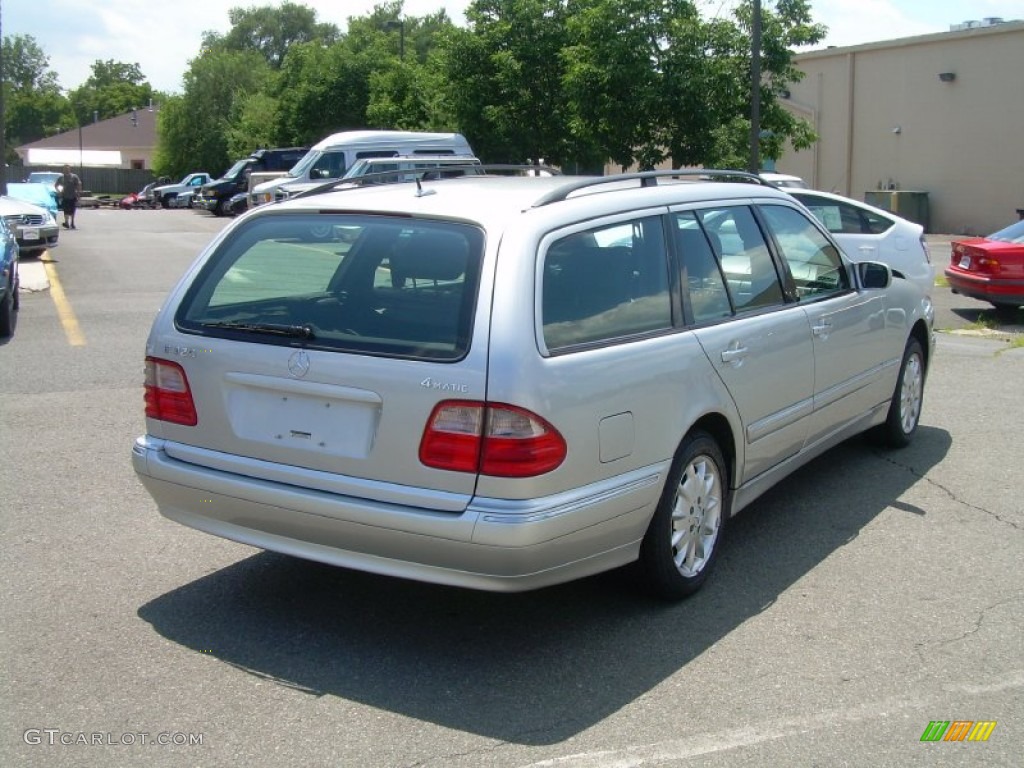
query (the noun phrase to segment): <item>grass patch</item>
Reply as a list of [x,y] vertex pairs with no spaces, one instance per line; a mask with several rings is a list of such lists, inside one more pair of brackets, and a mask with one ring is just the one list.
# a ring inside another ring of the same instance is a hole
[[940,275],[936,275],[934,285],[937,287],[949,287],[949,283],[944,275],[938,274]]
[[976,320],[964,327],[968,330],[997,330],[999,326],[997,319],[990,315],[983,314],[978,316]]

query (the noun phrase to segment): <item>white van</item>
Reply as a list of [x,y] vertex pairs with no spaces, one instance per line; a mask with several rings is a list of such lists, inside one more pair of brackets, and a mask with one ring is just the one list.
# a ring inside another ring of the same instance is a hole
[[253,187],[250,194],[250,204],[255,205],[274,200],[276,187],[292,182],[323,182],[342,177],[354,162],[362,158],[391,157],[402,155],[455,155],[470,156],[474,153],[465,137],[457,133],[438,133],[374,130],[359,130],[332,134],[312,147],[308,152],[286,175],[263,182]]

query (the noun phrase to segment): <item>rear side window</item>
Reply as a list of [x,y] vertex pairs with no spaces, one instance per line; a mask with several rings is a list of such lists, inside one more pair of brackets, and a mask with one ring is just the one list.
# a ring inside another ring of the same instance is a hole
[[247,221],[209,257],[186,294],[174,320],[184,332],[274,344],[284,344],[440,361],[459,360],[468,350],[483,247],[483,233],[470,226],[383,217],[310,214],[271,214]]
[[893,221],[868,210],[849,204],[827,198],[800,193],[797,197],[830,232],[846,234],[882,234],[894,225]]
[[542,290],[542,318],[544,341],[549,350],[556,351],[584,344],[625,338],[671,328],[672,320],[666,249],[661,221],[658,217],[649,217],[573,234],[552,244],[545,257]]

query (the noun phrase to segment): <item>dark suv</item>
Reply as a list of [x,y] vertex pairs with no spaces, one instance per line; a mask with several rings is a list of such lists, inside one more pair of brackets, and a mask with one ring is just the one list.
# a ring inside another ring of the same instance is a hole
[[196,205],[210,211],[218,216],[225,214],[228,201],[235,195],[247,191],[249,177],[252,172],[286,171],[296,164],[308,151],[308,147],[289,147],[291,148],[258,149],[249,156],[238,161],[220,178],[203,186],[196,197]]

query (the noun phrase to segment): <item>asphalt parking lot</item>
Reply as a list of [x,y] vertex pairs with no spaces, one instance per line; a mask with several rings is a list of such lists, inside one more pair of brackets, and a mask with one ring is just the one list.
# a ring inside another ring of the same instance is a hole
[[[492,595],[371,576],[266,553],[181,527],[162,518],[130,468],[131,441],[142,432],[142,365],[149,324],[167,292],[225,221],[190,210],[80,212],[78,231],[61,233],[61,245],[37,266],[49,287],[24,293],[14,336],[0,346],[0,641],[5,673],[0,683],[0,764],[24,766],[282,765],[449,768],[592,768],[650,766],[1018,766],[1024,747],[1024,503],[1019,447],[1024,349],[1015,343],[1019,329],[979,303],[936,290],[938,340],[917,441],[893,453],[858,439],[839,446],[781,483],[733,521],[717,569],[701,593],[672,606],[641,597],[624,571],[521,595]],[[932,721],[996,723],[986,742],[922,742]]]

